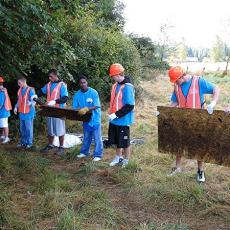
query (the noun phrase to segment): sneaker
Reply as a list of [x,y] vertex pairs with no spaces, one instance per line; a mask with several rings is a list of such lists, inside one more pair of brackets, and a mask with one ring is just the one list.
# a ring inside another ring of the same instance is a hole
[[27,145],[26,144],[25,149],[31,149],[32,147],[32,145]]
[[180,167],[178,168],[174,167],[174,169],[173,167],[171,173],[166,176],[173,176],[182,172],[181,168]]
[[87,157],[88,156],[82,153],[81,152],[78,156],[77,154],[77,158],[79,158],[79,159]]
[[42,153],[46,154],[55,147],[52,145],[47,145],[46,147],[40,150],[40,153]]
[[25,145],[20,143],[19,142],[16,146],[16,148],[25,148]]
[[66,153],[65,152],[63,147],[59,147],[56,153],[58,156],[62,156]]
[[121,164],[123,160],[123,158],[117,155],[115,157],[109,165],[112,166],[114,166],[118,164]]
[[198,170],[197,173],[196,178],[197,182],[202,183],[200,182],[205,182],[205,178],[204,171],[202,171]]
[[129,161],[128,159],[124,159],[122,162],[122,168],[124,168],[128,165]]
[[10,142],[10,140],[7,136],[2,142],[2,144],[6,144]]
[[101,160],[101,158],[99,157],[94,157],[93,160],[95,162],[97,162]]
[[6,137],[2,135],[1,137],[0,135],[0,140],[4,140],[5,138]]

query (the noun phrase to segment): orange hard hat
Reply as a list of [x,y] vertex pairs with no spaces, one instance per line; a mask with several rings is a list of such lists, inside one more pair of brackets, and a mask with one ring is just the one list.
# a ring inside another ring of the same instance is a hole
[[124,68],[121,64],[117,63],[113,64],[110,66],[109,72],[109,75],[112,77],[116,75],[118,75],[124,72],[125,69]]
[[170,81],[173,83],[175,83],[179,78],[183,76],[185,72],[184,72],[183,68],[179,66],[174,66],[176,67],[171,67],[168,72],[169,78],[170,76]]
[[0,74],[0,83],[3,83],[4,81],[3,75],[2,77]]

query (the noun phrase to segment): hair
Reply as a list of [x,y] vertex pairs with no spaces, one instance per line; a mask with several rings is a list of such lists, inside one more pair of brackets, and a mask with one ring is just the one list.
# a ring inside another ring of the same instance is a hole
[[20,76],[19,76],[17,80],[20,81],[18,80],[23,81],[25,81],[23,82],[27,81],[26,77],[22,75]]
[[48,75],[53,74],[57,76],[58,75],[58,71],[55,69],[51,69],[48,71]]
[[88,83],[88,80],[86,76],[82,75],[80,75],[78,79],[78,83],[81,83],[79,82],[83,79],[87,81]]

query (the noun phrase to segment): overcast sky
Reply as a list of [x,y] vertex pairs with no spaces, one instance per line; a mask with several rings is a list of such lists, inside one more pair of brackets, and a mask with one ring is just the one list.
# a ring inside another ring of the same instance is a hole
[[174,27],[171,33],[171,37],[175,40],[179,41],[183,37],[185,38],[188,45],[199,47],[210,47],[217,34],[223,36],[224,32],[226,29],[227,19],[230,18],[230,0],[154,0],[120,0],[126,5],[125,12],[126,25],[125,26],[125,32],[130,33],[134,33],[151,37],[153,40],[157,40],[157,36],[159,35],[159,29],[161,24],[167,21],[171,23]]

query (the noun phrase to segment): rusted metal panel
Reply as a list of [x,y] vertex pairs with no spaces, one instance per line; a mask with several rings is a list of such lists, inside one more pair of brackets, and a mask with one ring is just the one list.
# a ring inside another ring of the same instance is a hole
[[64,108],[60,108],[43,105],[40,105],[40,109],[38,112],[39,115],[49,117],[53,117],[66,119],[80,121],[87,122],[90,120],[92,113],[88,113],[82,116],[79,115],[77,110]]
[[180,154],[186,158],[202,160],[206,162],[213,163],[226,166],[230,166],[230,116],[228,116],[222,111],[217,110],[211,115],[208,114],[206,110],[192,109],[184,109],[158,106],[158,111],[161,113],[158,117],[158,148],[159,152],[176,154]]

